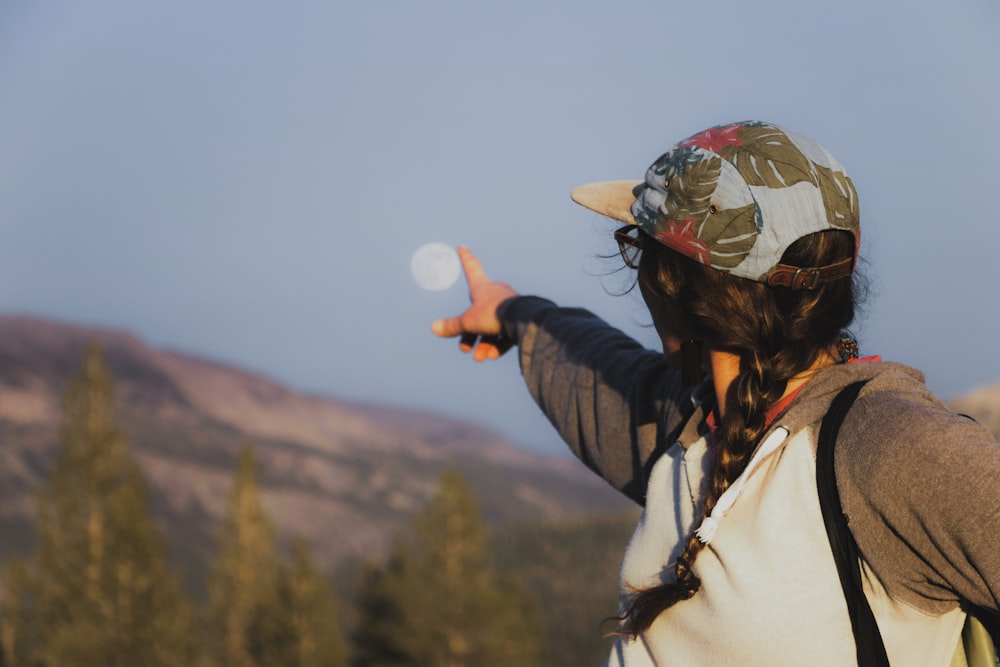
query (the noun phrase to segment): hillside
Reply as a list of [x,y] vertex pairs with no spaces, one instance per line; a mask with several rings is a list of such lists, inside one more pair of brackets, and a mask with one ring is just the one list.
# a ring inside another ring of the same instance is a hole
[[965,394],[950,402],[950,406],[956,410],[972,417],[993,433],[996,438],[1000,441],[1000,385],[984,387]]
[[20,317],[0,317],[0,535],[0,558],[29,549],[34,500],[59,449],[60,400],[71,374],[79,368],[87,343],[97,341],[116,383],[117,413],[150,484],[156,517],[178,552],[175,558],[197,570],[209,555],[239,449],[252,444],[257,454],[265,503],[284,541],[299,535],[311,546],[320,566],[331,569],[344,561],[381,555],[396,532],[426,500],[443,470],[458,468],[474,488],[485,515],[492,521],[560,518],[627,507],[619,496],[575,461],[542,457],[519,449],[491,430],[466,422],[384,406],[356,405],[328,398],[301,395],[273,381],[230,367],[177,353],[153,349],[128,334]]

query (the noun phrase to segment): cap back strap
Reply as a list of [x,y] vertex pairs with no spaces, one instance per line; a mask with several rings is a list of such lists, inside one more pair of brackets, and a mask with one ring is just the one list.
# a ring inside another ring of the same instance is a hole
[[802,289],[812,290],[822,284],[850,276],[852,272],[854,262],[853,258],[847,258],[823,267],[799,267],[783,264],[778,264],[768,272],[767,282],[768,286],[788,287],[795,290]]

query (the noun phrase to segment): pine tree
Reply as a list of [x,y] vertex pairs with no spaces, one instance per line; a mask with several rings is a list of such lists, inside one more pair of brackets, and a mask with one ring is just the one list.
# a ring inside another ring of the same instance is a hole
[[[196,658],[192,605],[182,594],[176,577],[167,570],[164,544],[150,517],[147,491],[140,470],[129,452],[127,439],[113,417],[113,385],[96,345],[88,348],[82,372],[73,378],[64,399],[64,420],[60,433],[64,448],[52,472],[50,484],[38,497],[38,543],[31,596],[21,598],[30,602],[36,615],[30,633],[21,625],[21,649],[36,652],[40,664],[51,667],[76,665],[153,666],[190,665]],[[11,643],[15,655],[20,651],[16,635]]]
[[401,667],[414,664],[405,634],[409,629],[405,600],[410,599],[418,593],[407,588],[416,581],[416,576],[412,574],[412,556],[402,543],[397,540],[384,567],[366,564],[361,575],[359,590],[355,605],[355,626],[351,638],[351,667]]
[[216,662],[227,667],[259,667],[270,628],[277,618],[275,591],[278,563],[274,539],[274,529],[261,504],[257,481],[256,462],[252,449],[244,448],[240,454],[235,477],[229,495],[227,512],[218,545],[218,553],[209,580],[211,643]]
[[31,575],[26,562],[18,557],[6,562],[3,572],[2,614],[0,614],[0,665],[7,667],[18,665],[32,665],[38,662],[37,648],[39,643],[38,638],[37,613],[34,607],[37,596],[36,588],[37,582]]
[[278,613],[269,626],[259,629],[267,639],[264,654],[266,664],[278,667],[343,667],[346,663],[346,645],[340,630],[338,611],[329,582],[315,568],[303,542],[298,540],[293,545],[291,561],[279,565],[275,591]]
[[510,581],[498,579],[489,560],[486,530],[470,490],[459,474],[452,472],[442,476],[436,493],[415,522],[411,545],[398,545],[385,569],[368,571],[358,599],[359,624],[354,634],[355,667],[410,666],[450,667],[539,664],[540,642],[536,612],[529,598]]
[[340,630],[337,607],[328,581],[315,568],[303,542],[294,542],[291,563],[284,563],[277,554],[274,528],[261,504],[254,453],[246,447],[240,455],[218,547],[218,556],[210,577],[210,641],[216,663],[225,667],[342,667],[346,661],[346,646]]

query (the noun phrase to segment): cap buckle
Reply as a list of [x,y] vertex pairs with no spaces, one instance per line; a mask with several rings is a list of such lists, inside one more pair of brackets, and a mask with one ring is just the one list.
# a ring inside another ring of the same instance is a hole
[[[803,268],[801,267],[796,269],[791,282],[793,289],[801,289],[812,290],[817,288],[820,283],[820,271],[816,268]],[[811,281],[807,283],[805,278],[811,278]]]

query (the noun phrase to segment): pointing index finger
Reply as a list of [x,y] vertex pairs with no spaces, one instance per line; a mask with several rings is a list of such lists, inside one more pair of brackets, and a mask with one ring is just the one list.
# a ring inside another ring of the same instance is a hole
[[457,252],[470,289],[480,284],[489,282],[480,262],[472,252],[466,246],[459,246]]

